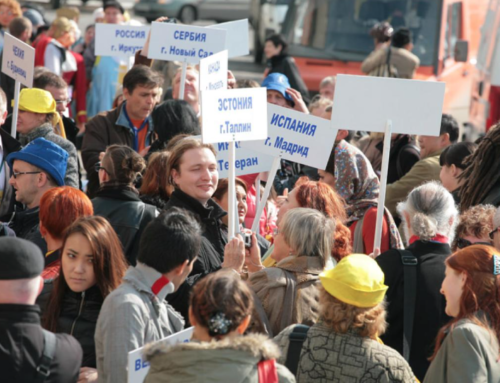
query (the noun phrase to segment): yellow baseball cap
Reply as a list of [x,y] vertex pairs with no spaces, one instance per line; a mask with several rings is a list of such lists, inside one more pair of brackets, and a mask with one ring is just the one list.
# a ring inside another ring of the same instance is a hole
[[19,110],[31,112],[36,113],[47,114],[56,112],[56,103],[51,93],[45,90],[34,88],[25,88],[21,90],[19,98]]
[[320,278],[322,285],[329,294],[341,301],[354,306],[364,308],[373,307],[382,302],[388,287],[384,285],[384,274],[377,262],[368,256],[363,254],[351,254],[340,261],[334,269],[327,270],[320,274]]

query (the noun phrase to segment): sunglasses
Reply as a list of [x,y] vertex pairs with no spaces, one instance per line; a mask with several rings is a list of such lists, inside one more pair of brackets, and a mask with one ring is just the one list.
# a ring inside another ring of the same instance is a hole
[[491,246],[491,243],[485,242],[477,242],[473,243],[468,240],[462,238],[458,238],[457,241],[457,248],[462,249],[463,249],[472,245],[486,245]]
[[497,228],[495,229],[489,233],[489,236],[492,241],[494,239],[494,235],[498,230],[499,228]]
[[105,168],[101,166],[101,162],[99,162],[95,164],[94,168],[97,173],[102,169],[103,170],[107,173],[109,174],[109,173]]

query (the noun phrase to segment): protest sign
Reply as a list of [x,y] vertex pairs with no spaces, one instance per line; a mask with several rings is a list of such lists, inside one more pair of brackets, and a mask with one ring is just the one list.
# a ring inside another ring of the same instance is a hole
[[153,22],[151,29],[151,40],[148,54],[148,58],[170,61],[174,60],[196,64],[202,59],[219,52],[225,49],[226,30],[224,30],[168,23]]
[[[144,347],[128,352],[128,383],[142,383],[144,380],[150,368],[149,363],[144,359],[143,355]],[[154,343],[159,343],[167,345],[172,345],[189,342],[193,334],[194,326],[167,337]]]
[[210,91],[227,89],[228,56],[228,51],[225,50],[200,60],[200,92],[205,91]]
[[248,19],[244,19],[235,21],[212,25],[206,28],[220,29],[226,31],[226,44],[225,46],[228,51],[228,57],[231,58],[240,56],[244,56],[249,54],[249,28]]
[[[228,158],[229,165],[228,182],[229,186],[228,195],[229,218],[228,227],[228,238],[231,239],[238,230],[239,225],[235,213],[236,203],[235,185],[236,169],[236,141],[263,139],[267,136],[267,94],[265,88],[248,88],[243,89],[208,91],[202,92],[202,116],[203,124],[202,133],[203,143],[228,143]],[[255,160],[247,159],[251,163]]]
[[[270,170],[274,158],[270,156],[242,147],[240,142],[235,142],[235,175],[238,176],[263,172]],[[227,178],[229,169],[229,143],[226,142],[222,143],[213,144],[217,152],[217,167],[219,174],[219,178]]]
[[271,104],[267,104],[268,135],[265,140],[246,142],[242,143],[243,147],[264,153],[274,157],[278,157],[320,169],[324,169],[328,161],[334,142],[337,132],[331,129],[331,122],[321,118]]
[[252,227],[252,231],[257,231],[260,217],[270,192],[275,175],[280,167],[282,158],[299,163],[321,169],[325,168],[333,146],[337,131],[332,130],[330,121],[304,113],[267,103],[268,136],[265,140],[244,142],[242,146],[274,157],[267,184],[258,207]]
[[218,91],[202,92],[202,102],[203,124],[202,134],[203,142],[207,143],[211,143],[254,140],[265,139],[267,136],[267,96],[265,88],[246,88],[244,89],[222,90]]
[[442,109],[445,91],[445,84],[441,82],[422,81],[363,76],[338,75],[336,84],[332,114],[332,127],[336,129],[359,130],[379,132],[385,132],[380,187],[374,248],[380,248],[386,189],[391,137],[392,133],[419,135],[438,136],[440,131]]
[[11,133],[12,137],[16,137],[16,132],[18,113],[18,109],[20,86],[22,84],[29,88],[32,88],[33,78],[35,52],[34,48],[14,37],[8,33],[5,33],[4,42],[2,68],[2,72],[15,80],[15,93],[14,98],[15,102],[11,128]]
[[118,56],[125,57],[135,55],[136,51],[141,50],[145,43],[150,29],[149,26],[133,26],[113,24],[104,24],[98,23],[96,26],[95,49],[95,56]]

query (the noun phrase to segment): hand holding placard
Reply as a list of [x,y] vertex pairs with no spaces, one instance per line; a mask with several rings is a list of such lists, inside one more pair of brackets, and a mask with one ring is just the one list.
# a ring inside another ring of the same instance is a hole
[[334,129],[360,130],[378,132],[385,132],[381,180],[377,216],[377,221],[374,248],[380,248],[381,238],[381,231],[385,206],[385,196],[390,148],[391,133],[412,134],[435,136],[439,135],[445,88],[445,84],[441,82],[422,81],[362,76],[338,75],[336,84],[332,115],[332,125]]

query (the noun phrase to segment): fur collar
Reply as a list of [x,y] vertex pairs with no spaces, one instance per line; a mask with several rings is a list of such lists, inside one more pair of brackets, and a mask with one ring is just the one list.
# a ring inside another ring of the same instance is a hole
[[278,347],[273,341],[263,334],[250,334],[244,336],[226,337],[219,341],[203,342],[199,342],[195,341],[187,343],[182,343],[175,345],[166,345],[160,342],[146,346],[144,354],[149,361],[154,357],[161,354],[177,353],[182,351],[223,350],[231,350],[247,352],[260,360],[276,359],[281,355]]
[[51,123],[44,123],[30,132],[26,134],[21,134],[19,135],[19,139],[22,145],[24,146],[26,145],[37,138],[43,137],[43,138],[47,136],[49,133],[53,133],[54,131]]

